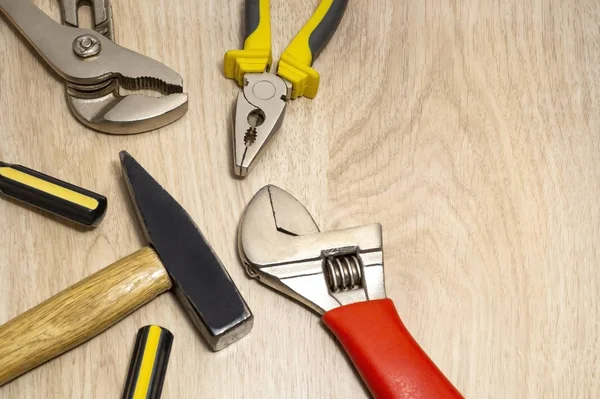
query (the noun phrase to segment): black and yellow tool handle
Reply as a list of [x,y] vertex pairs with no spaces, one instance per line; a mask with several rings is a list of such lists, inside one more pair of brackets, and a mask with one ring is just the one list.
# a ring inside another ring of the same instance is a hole
[[270,47],[271,43],[270,10],[270,0],[245,0],[245,19],[245,27],[244,49],[254,49]]
[[61,292],[46,301],[0,326],[0,386],[30,370],[64,353],[99,334],[157,296],[171,288],[171,279],[153,248],[146,247],[120,260]]
[[304,65],[311,66],[336,31],[345,12],[349,0],[322,0],[310,18],[290,43],[283,53],[283,57],[287,55],[292,56]]
[[271,40],[270,9],[270,4],[269,0],[246,0],[245,5],[245,33],[244,46],[242,50],[231,50],[226,53],[224,59],[224,73],[227,78],[235,79],[240,86],[244,86],[244,75],[247,73],[262,73],[268,71],[272,63]]
[[20,165],[13,165],[0,162],[0,192],[7,196],[87,226],[95,226],[100,222],[106,213],[107,205],[106,197]]
[[130,364],[126,385],[124,390],[123,399],[136,399],[140,398],[149,399],[159,399],[161,395],[171,349],[173,341],[173,334],[168,330],[160,326],[154,325],[142,327],[138,332],[133,355]]
[[311,66],[336,31],[345,12],[349,0],[321,0],[311,17],[290,43],[282,55],[278,65],[277,74],[292,83],[292,98],[303,96],[314,99],[318,90],[320,79],[318,72]]
[[[327,44],[336,31],[348,5],[348,0],[322,0],[311,17],[290,43],[282,55],[278,67],[277,74],[291,83],[292,87],[291,99],[302,96],[314,99],[318,90],[320,79],[318,72],[312,68],[312,64]],[[243,50],[231,50],[226,53],[224,61],[224,68],[225,76],[236,80],[240,86],[244,85],[244,74],[249,73],[260,73],[268,71],[272,63],[270,12],[270,0],[245,0],[245,38]]]

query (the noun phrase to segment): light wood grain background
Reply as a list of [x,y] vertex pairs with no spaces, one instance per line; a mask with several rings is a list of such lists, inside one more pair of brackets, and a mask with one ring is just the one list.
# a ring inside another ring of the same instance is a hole
[[[222,352],[212,353],[196,333],[171,294],[164,295],[88,343],[0,388],[0,398],[120,398],[137,329],[149,323],[161,324],[176,334],[163,398],[362,398],[369,397],[345,356],[314,313],[246,278],[236,252],[236,230],[240,215],[253,193],[269,182],[289,190],[305,204],[323,229],[383,222],[387,289],[412,334],[451,380],[468,398],[600,398],[600,256],[597,243],[600,238],[600,4],[592,0],[404,0],[352,0],[335,37],[314,65],[323,74],[318,98],[293,101],[281,130],[246,181],[231,177],[230,133],[231,111],[239,87],[221,75],[223,51],[241,46],[242,1],[113,0],[117,43],[165,62],[183,75],[191,107],[184,119],[158,131],[135,136],[108,136],[86,129],[69,114],[61,82],[4,19],[0,22],[0,160],[26,165],[108,195],[110,202],[107,217],[97,230],[83,233],[46,215],[7,201],[0,201],[0,322],[6,321],[93,272],[139,248],[144,241],[119,175],[118,150],[127,149],[182,203],[211,242],[256,315],[252,333]],[[317,1],[272,1],[274,52],[278,54],[313,11]],[[33,1],[58,20],[57,0]]]

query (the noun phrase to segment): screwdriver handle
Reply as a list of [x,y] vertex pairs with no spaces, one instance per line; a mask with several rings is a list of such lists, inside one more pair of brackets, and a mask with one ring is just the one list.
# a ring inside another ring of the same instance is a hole
[[133,355],[131,359],[127,380],[122,399],[135,399],[139,398],[150,399],[160,399],[167,369],[169,358],[174,337],[172,333],[167,329],[157,325],[149,325],[140,329],[137,336]]
[[107,198],[101,195],[44,174],[20,165],[13,165],[0,162],[0,192],[7,196],[81,224],[88,226],[96,226],[105,215],[107,207]]
[[402,322],[391,299],[382,299],[356,303],[336,308],[324,314],[323,321],[339,340],[365,382],[375,399],[458,399],[463,397],[426,354],[410,334]]

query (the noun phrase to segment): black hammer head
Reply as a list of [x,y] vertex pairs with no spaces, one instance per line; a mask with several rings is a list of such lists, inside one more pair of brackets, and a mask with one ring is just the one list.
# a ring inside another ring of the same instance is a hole
[[199,330],[213,350],[217,351],[240,339],[251,330],[253,323],[253,315],[227,272],[195,224],[187,213],[151,175],[127,152],[123,151],[120,154],[124,177],[127,182],[132,200],[136,207],[139,219],[148,240],[156,251],[173,281],[174,292]]

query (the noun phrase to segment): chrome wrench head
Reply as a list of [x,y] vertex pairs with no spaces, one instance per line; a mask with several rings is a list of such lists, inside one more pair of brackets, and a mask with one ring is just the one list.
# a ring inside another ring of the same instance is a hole
[[289,193],[273,185],[269,185],[260,190],[248,205],[239,226],[238,243],[239,254],[249,276],[299,301],[320,314],[337,307],[360,301],[385,298],[382,239],[381,225],[377,224],[325,232],[321,232],[305,207]]
[[244,75],[244,83],[243,92],[238,95],[235,117],[234,136],[233,140],[234,150],[234,173],[240,177],[246,177],[253,163],[261,151],[280,128],[283,118],[287,101],[291,93],[291,89],[285,80],[273,74],[265,72],[258,74],[253,73]]

